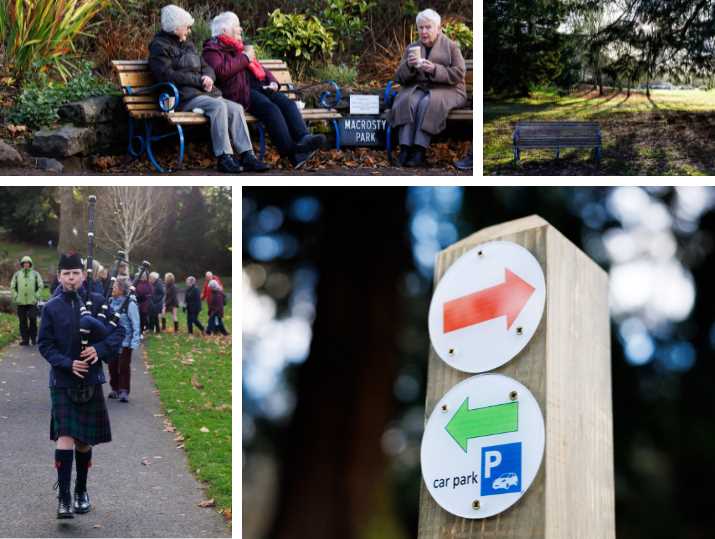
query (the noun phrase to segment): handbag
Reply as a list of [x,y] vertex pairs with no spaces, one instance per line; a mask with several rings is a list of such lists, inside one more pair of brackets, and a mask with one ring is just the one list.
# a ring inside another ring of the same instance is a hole
[[66,388],[68,396],[73,403],[78,404],[83,404],[89,402],[93,398],[95,391],[95,385],[90,385],[82,384],[78,386],[71,388]]

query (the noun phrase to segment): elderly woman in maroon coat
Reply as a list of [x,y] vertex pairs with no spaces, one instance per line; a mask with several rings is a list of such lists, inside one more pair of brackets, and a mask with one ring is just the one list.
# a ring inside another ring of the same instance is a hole
[[205,42],[202,55],[205,62],[212,67],[217,77],[216,84],[220,88],[224,98],[241,104],[247,112],[251,113],[265,125],[272,141],[282,157],[287,157],[296,168],[301,167],[315,151],[325,143],[325,137],[321,135],[311,135],[308,131],[302,116],[295,103],[279,92],[279,82],[271,72],[263,67],[256,58],[252,47],[245,45],[242,38],[242,31],[238,16],[231,12],[224,12],[212,20],[212,38]]
[[458,45],[441,33],[441,18],[435,11],[428,9],[419,13],[416,18],[419,40],[407,47],[394,78],[402,87],[387,118],[393,126],[399,127],[400,152],[398,160],[402,166],[420,167],[425,165],[425,154],[432,137],[445,129],[447,117],[451,110],[465,105],[467,101],[465,82],[465,62]]

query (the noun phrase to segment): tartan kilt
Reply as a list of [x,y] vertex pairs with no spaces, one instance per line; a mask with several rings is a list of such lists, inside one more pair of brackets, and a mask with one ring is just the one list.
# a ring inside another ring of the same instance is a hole
[[71,401],[65,388],[50,388],[52,409],[51,408],[50,439],[56,441],[59,436],[70,436],[84,444],[95,445],[111,441],[111,431],[109,418],[104,397],[102,385],[97,383],[94,395],[90,401],[82,404],[77,404]]

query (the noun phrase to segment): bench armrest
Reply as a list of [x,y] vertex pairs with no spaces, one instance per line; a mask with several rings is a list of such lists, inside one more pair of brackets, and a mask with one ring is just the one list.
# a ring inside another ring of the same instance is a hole
[[385,108],[391,108],[393,100],[397,96],[398,92],[393,90],[394,80],[389,80],[384,92],[384,102]]
[[[333,87],[333,91],[325,91],[320,94],[319,101],[320,106],[326,109],[331,109],[336,107],[342,98],[341,90],[339,86],[336,81],[330,80],[332,81],[325,81],[322,83],[331,85]],[[329,100],[333,94],[332,104]]]
[[[159,95],[159,106],[163,112],[173,112],[179,106],[180,100],[180,96],[177,86],[170,82],[162,82],[149,87],[145,87],[138,90],[134,90],[129,86],[124,87],[125,95],[138,95],[151,94],[156,92],[163,87],[169,87],[166,89],[171,91],[171,93],[163,92]],[[174,97],[174,102],[170,107],[170,98]]]

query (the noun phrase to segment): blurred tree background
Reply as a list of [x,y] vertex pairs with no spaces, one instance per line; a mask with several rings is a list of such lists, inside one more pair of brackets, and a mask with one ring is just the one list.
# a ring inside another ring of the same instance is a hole
[[[154,232],[135,244],[129,256],[132,264],[138,264],[144,259],[150,260],[156,270],[162,273],[172,271],[180,283],[190,274],[200,277],[209,269],[222,276],[231,276],[231,204],[231,187],[146,187],[124,188],[136,194],[147,214],[138,226],[150,227]],[[21,248],[34,247],[48,249],[48,264],[36,268],[45,275],[51,275],[56,269],[49,265],[56,263],[55,252],[76,249],[84,255],[87,247],[87,198],[91,193],[97,195],[95,258],[106,266],[113,261],[117,248],[108,238],[117,239],[121,234],[116,216],[111,214],[109,200],[117,196],[112,187],[0,187],[0,264],[6,264],[11,270],[18,263],[9,253]],[[120,204],[128,201],[118,200]]]
[[428,349],[427,314],[431,295],[434,258],[437,251],[481,228],[531,214],[543,216],[610,273],[617,535],[630,538],[713,537],[715,516],[709,508],[708,484],[715,478],[713,417],[715,408],[714,374],[715,322],[709,298],[713,296],[715,209],[715,189],[694,187],[502,188],[413,188],[244,188],[243,193],[243,369],[243,536],[249,539],[404,539],[416,537],[420,481],[419,449],[425,414],[424,403]]

